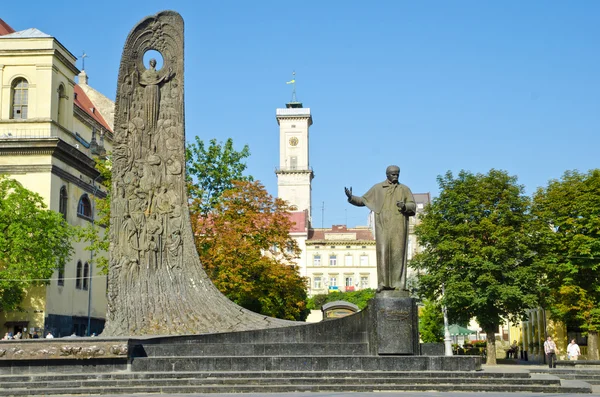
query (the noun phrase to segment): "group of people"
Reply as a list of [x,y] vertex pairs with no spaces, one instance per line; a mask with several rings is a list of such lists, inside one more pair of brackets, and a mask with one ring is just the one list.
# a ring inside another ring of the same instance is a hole
[[17,340],[22,338],[22,334],[21,332],[17,332],[17,333],[13,335],[12,332],[7,332],[2,339],[3,340],[13,340],[13,339]]
[[[550,335],[544,343],[544,351],[550,368],[556,368],[556,357],[558,350],[555,343]],[[569,360],[576,361],[581,354],[580,348],[573,338],[567,347],[567,355]]]
[[[24,336],[20,331],[13,335],[13,333],[11,332],[6,332],[4,336],[1,340],[18,340],[28,338],[25,336],[24,338]],[[31,334],[28,336],[33,339],[37,339],[40,338],[39,334],[35,331]],[[54,338],[54,337],[51,332],[48,332],[46,338]]]

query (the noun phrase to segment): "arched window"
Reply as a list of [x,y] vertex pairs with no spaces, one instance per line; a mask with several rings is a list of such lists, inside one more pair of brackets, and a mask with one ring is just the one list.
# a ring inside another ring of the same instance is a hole
[[13,81],[11,88],[11,111],[12,119],[27,119],[28,113],[28,83],[26,79],[22,78],[18,78]]
[[87,194],[83,194],[85,195],[82,195],[79,201],[78,208],[78,215],[90,218],[92,217],[92,213],[91,204]]
[[64,286],[64,267],[60,267],[58,270],[58,276],[57,285],[62,286]]
[[59,205],[59,213],[63,214],[62,215],[65,220],[67,216],[67,205],[68,195],[66,186],[62,186],[60,190]]
[[86,262],[83,269],[83,288],[84,290],[88,290],[89,282],[89,264]]
[[78,261],[77,265],[76,276],[76,289],[81,289],[82,283],[82,265],[81,261]]

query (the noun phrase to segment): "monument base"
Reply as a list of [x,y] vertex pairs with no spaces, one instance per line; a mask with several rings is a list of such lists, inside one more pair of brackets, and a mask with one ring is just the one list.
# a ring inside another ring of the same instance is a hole
[[404,291],[382,291],[373,299],[369,303],[370,308],[369,313],[371,328],[369,331],[370,344],[370,353],[373,355],[419,355],[418,312],[415,299],[408,296],[408,292]]

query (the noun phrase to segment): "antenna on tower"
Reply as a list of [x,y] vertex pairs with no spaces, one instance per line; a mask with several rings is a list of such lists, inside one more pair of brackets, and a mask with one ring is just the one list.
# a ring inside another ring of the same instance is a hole
[[293,71],[292,75],[293,77],[291,81],[286,82],[286,84],[292,84],[293,89],[292,90],[292,96],[291,103],[295,103],[297,102],[296,95],[296,90],[295,86],[296,82],[295,77],[295,71]]
[[84,50],[82,56],[81,54],[82,66],[82,70],[85,70],[85,58],[89,56],[85,53],[85,52]]

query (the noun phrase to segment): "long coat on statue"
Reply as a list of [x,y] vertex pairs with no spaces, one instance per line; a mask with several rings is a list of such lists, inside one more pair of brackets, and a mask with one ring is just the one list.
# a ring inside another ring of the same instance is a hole
[[[376,253],[377,258],[378,290],[384,290],[389,289],[402,290],[406,289],[406,253],[408,238],[408,217],[416,214],[416,204],[412,193],[408,187],[402,184],[396,184],[386,181],[376,184],[362,197],[354,196],[347,200],[352,204],[358,206],[367,206],[375,215]],[[403,214],[397,206],[398,201],[404,203],[406,207]]]

